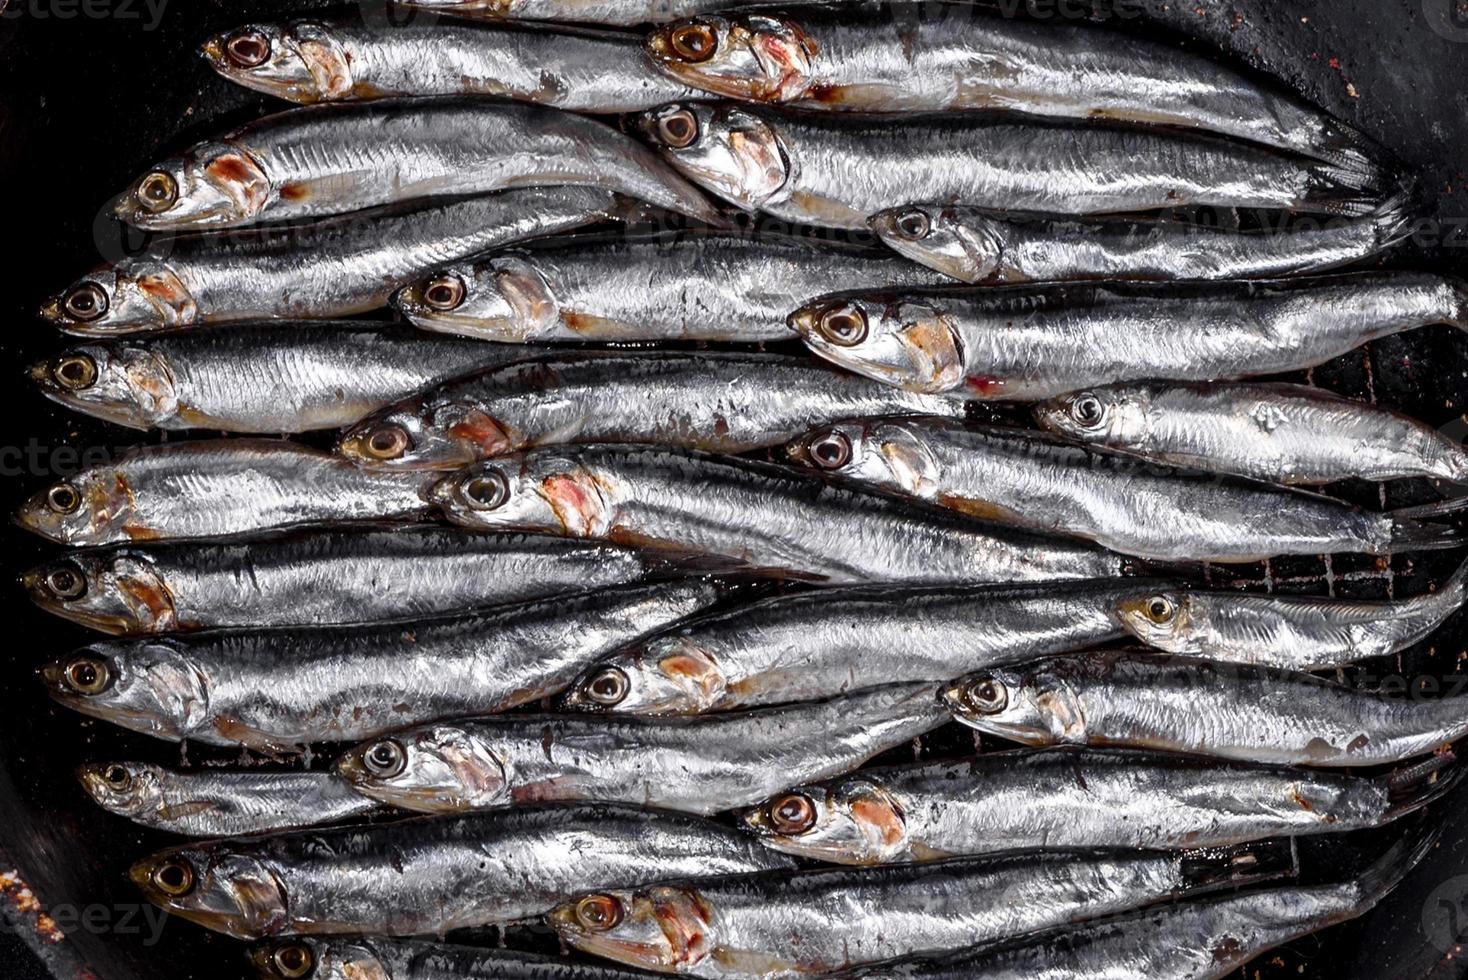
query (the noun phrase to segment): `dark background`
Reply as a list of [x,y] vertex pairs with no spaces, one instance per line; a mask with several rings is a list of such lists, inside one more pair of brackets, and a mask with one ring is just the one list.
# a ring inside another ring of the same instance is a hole
[[[0,510],[77,468],[76,451],[119,448],[140,440],[139,434],[74,417],[42,399],[19,377],[23,365],[60,347],[63,341],[32,317],[36,303],[104,256],[134,247],[102,213],[102,204],[162,153],[277,106],[216,78],[193,52],[203,36],[246,20],[327,6],[262,0],[168,0],[156,25],[142,0],[12,0],[0,21],[0,173],[9,242],[0,274],[0,369],[11,382],[1,386]],[[34,665],[87,639],[83,631],[37,612],[13,586],[0,592],[9,646],[0,729],[0,901],[9,928],[0,934],[0,977],[47,976],[33,948],[56,976],[127,980],[193,977],[212,980],[244,975],[239,944],[171,920],[154,946],[123,871],[133,858],[168,841],[101,812],[85,799],[69,771],[79,761],[117,756],[177,764],[181,750],[53,708],[30,675]],[[1180,4],[1138,0],[1116,5],[1106,26],[1175,38],[1261,68],[1382,142],[1421,183],[1424,218],[1413,241],[1391,264],[1463,273],[1468,247],[1468,5],[1457,0],[1194,0]],[[1383,978],[1463,975],[1447,908],[1468,912],[1468,790],[1445,800],[1436,813],[1452,815],[1442,845],[1389,901],[1364,920],[1319,934],[1266,957],[1242,976]],[[1462,434],[1468,344],[1448,328],[1434,328],[1376,343],[1303,378],[1355,396],[1375,399]],[[1441,583],[1461,555],[1440,554],[1381,563],[1355,555],[1219,572],[1214,584],[1375,597],[1415,594]],[[1462,673],[1464,615],[1393,663],[1373,664],[1349,678],[1357,683]],[[1381,843],[1380,834],[1351,841],[1314,842],[1305,855],[1326,874]],[[40,542],[9,526],[1,533],[8,575],[48,553]],[[1371,507],[1421,499],[1423,488],[1344,486],[1341,494]],[[1067,20],[1090,6],[1035,0],[1033,16]],[[960,750],[964,736],[949,730],[930,741],[932,751]],[[378,2],[366,5],[361,16],[387,16]],[[191,749],[194,764],[210,757]]]

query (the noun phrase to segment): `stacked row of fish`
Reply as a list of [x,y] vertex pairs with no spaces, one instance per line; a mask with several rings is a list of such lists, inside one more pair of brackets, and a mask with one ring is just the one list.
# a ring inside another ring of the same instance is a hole
[[[71,550],[23,576],[42,608],[112,636],[50,660],[40,678],[62,705],[157,739],[258,752],[266,769],[86,763],[81,783],[103,807],[161,831],[205,839],[138,860],[130,874],[152,902],[253,946],[252,963],[269,978],[638,977],[638,968],[715,978],[1224,976],[1263,951],[1372,909],[1436,842],[1419,813],[1463,778],[1447,745],[1468,734],[1468,700],[1407,701],[1314,674],[1410,648],[1468,602],[1468,564],[1428,594],[1370,602],[1200,588],[1204,564],[1347,552],[1379,555],[1460,547],[1459,499],[1370,511],[1306,489],[1353,478],[1468,483],[1465,449],[1420,421],[1308,387],[1242,379],[1316,366],[1376,338],[1438,323],[1468,329],[1468,286],[1422,272],[1334,271],[1390,249],[1410,227],[1410,195],[1367,139],[1297,99],[1165,45],[1083,28],[996,20],[964,4],[723,12],[724,3],[422,0],[403,26],[330,19],[247,25],[207,41],[203,55],[227,79],[300,104],[183,151],[147,171],[116,201],[117,218],[163,236],[142,253],[93,270],[44,305],[41,317],[82,340],[30,369],[45,394],[74,410],[135,429],[243,434],[147,445],[43,490],[20,508],[20,523]],[[1297,884],[1296,839],[1399,822],[1396,843],[1337,884]],[[443,943],[448,931],[542,919],[568,944],[617,966]],[[907,764],[896,753],[953,720],[1025,747]],[[1198,208],[1264,210],[1278,222],[1200,224]],[[342,319],[392,306],[407,324]],[[321,750],[330,768],[288,765]]]

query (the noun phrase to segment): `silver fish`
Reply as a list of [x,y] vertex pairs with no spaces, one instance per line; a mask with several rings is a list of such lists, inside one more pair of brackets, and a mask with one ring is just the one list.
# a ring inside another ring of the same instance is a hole
[[132,541],[220,536],[295,525],[350,520],[414,520],[426,517],[432,509],[422,494],[432,485],[423,474],[367,471],[335,455],[281,440],[233,439],[170,443],[135,447],[114,461],[91,467],[38,493],[23,504],[14,518],[20,525],[52,541],[69,545],[99,545]]
[[1189,384],[1136,383],[1078,391],[1035,405],[1033,414],[1038,425],[1071,439],[1198,469],[1235,474],[1271,482],[1300,485],[1323,484],[1351,478],[1382,480],[1425,476],[1468,484],[1468,453],[1460,442],[1421,422],[1385,408],[1342,397],[1314,387],[1279,383]]
[[506,25],[449,21],[371,24],[311,19],[279,23],[251,23],[208,39],[201,53],[218,74],[241,85],[298,103],[360,101],[402,96],[488,95],[585,112],[616,113],[639,111],[675,99],[696,97],[696,91],[667,77],[646,63],[637,35],[569,30],[517,29]]
[[661,22],[729,7],[730,0],[597,0],[591,3],[587,0],[405,0],[405,6],[457,16],[495,20],[572,22],[626,27],[652,22]]
[[931,201],[995,209],[1078,215],[1112,214],[1195,206],[1250,208],[1352,216],[1370,213],[1382,204],[1382,175],[1365,159],[1330,163],[1304,160],[1261,148],[1160,131],[990,121],[949,115],[886,119],[879,124],[829,115],[782,114],[750,105],[671,103],[637,116],[639,130],[678,170],[711,193],[739,207],[806,224],[865,230],[871,215],[904,204]]
[[[791,316],[791,325],[816,354],[850,370],[910,390],[937,392],[962,389],[977,399],[1040,400],[1098,385],[1145,379],[1211,381],[1300,369],[1320,364],[1376,338],[1440,322],[1468,330],[1468,283],[1435,275],[1409,272],[1385,272],[1248,283],[1049,285],[843,296],[812,301]],[[1187,323],[1206,324],[1207,329],[1178,329]]]
[[1364,915],[1386,897],[1435,846],[1437,834],[1414,831],[1396,844],[1354,880],[1330,884],[1278,885],[1228,896],[1170,904],[1105,921],[1092,922],[939,959],[892,964],[849,973],[851,980],[1040,980],[1091,980],[1102,977],[1145,977],[1151,980],[1218,980],[1239,974],[1245,965],[1274,947]]
[[504,710],[557,693],[594,660],[652,630],[662,628],[713,603],[720,593],[711,584],[675,584],[625,587],[431,619],[350,626],[217,631],[187,636],[97,642],[42,666],[39,676],[53,698],[67,707],[161,739],[253,748],[271,754],[289,753],[315,742],[364,740],[395,728]]
[[1068,744],[1147,748],[1269,764],[1353,767],[1393,763],[1435,750],[1468,734],[1468,697],[1435,699],[1395,698],[1358,690],[1305,673],[1129,651],[1103,651],[1040,659],[1026,664],[982,670],[951,685],[943,695],[958,720],[978,730],[1031,745]]
[[319,319],[358,314],[385,307],[395,291],[447,263],[522,240],[625,216],[628,206],[606,191],[585,186],[514,190],[397,213],[380,213],[327,220],[308,225],[167,238],[136,255],[96,268],[42,305],[39,315],[64,332],[84,336],[104,336],[179,329],[207,324],[276,319]]
[[348,751],[337,763],[337,773],[363,795],[394,806],[426,812],[457,812],[547,801],[575,801],[625,803],[708,815],[752,803],[794,782],[848,772],[879,753],[907,742],[949,720],[930,683],[902,683],[823,701],[692,719],[596,718],[574,715],[531,715],[438,724],[397,733]]
[[421,328],[509,343],[577,341],[692,340],[747,342],[782,341],[791,338],[785,321],[791,309],[810,298],[840,289],[924,287],[944,284],[942,276],[881,251],[772,234],[755,237],[695,233],[665,240],[647,236],[619,241],[561,245],[507,253],[452,267],[402,290],[393,301],[407,318]]
[[825,485],[786,468],[731,458],[637,447],[549,447],[481,463],[441,479],[430,495],[451,521],[473,528],[529,531],[595,539],[731,559],[753,570],[838,585],[875,581],[921,583],[1040,581],[1113,577],[1128,573],[1134,566],[1125,559],[1085,545],[1048,540],[1022,532],[964,521],[938,512]]
[[82,765],[76,772],[87,793],[106,810],[145,826],[187,836],[213,837],[260,833],[332,823],[385,810],[381,805],[354,792],[348,783],[329,772],[247,772],[212,770],[180,772],[145,763],[115,762]]
[[[852,416],[964,415],[966,403],[961,398],[912,394],[823,365],[811,358],[758,353],[649,351],[632,353],[549,354],[461,377],[379,412],[344,433],[334,451],[362,465],[407,469],[457,469],[475,461],[536,446],[569,443],[638,443],[736,453],[777,445],[821,422]],[[503,350],[506,345],[480,345]]]
[[998,752],[958,761],[874,769],[813,785],[797,786],[744,813],[742,821],[770,847],[799,856],[850,865],[933,861],[1013,850],[1101,847],[1171,849],[1221,847],[1269,837],[1324,834],[1382,826],[1420,809],[1458,786],[1466,770],[1445,771],[1451,756],[1379,777],[1219,762],[1146,752],[1057,748]]
[[326,939],[303,937],[262,944],[248,954],[261,980],[413,980],[648,980],[648,974],[612,966],[502,949],[370,936]]
[[475,534],[453,527],[405,526],[335,527],[266,534],[231,540],[145,543],[75,551],[25,572],[21,580],[32,601],[47,611],[102,632],[127,635],[193,631],[226,627],[310,626],[423,618],[472,609],[624,585],[710,570],[704,566],[603,543],[513,534]]
[[1124,628],[1146,644],[1168,652],[1216,660],[1303,670],[1331,669],[1371,657],[1395,654],[1428,636],[1468,602],[1468,565],[1466,561],[1437,591],[1403,599],[1380,601],[1172,589],[1137,592],[1117,603],[1116,612]]
[[1405,199],[1395,198],[1368,215],[1356,218],[1299,218],[1284,224],[1243,231],[1194,222],[1092,221],[1007,213],[933,203],[907,205],[881,212],[869,219],[872,230],[885,244],[910,259],[967,283],[990,285],[1098,279],[1157,280],[1209,280],[1267,278],[1323,272],[1360,261],[1392,248],[1410,233],[1413,217]]
[[788,867],[789,861],[733,830],[699,818],[607,806],[559,806],[449,817],[426,817],[390,823],[196,843],[159,852],[132,865],[130,876],[149,901],[199,925],[243,940],[286,934],[441,935],[453,929],[519,920],[539,914],[582,889],[733,874]]
[[701,194],[640,143],[599,121],[551,108],[507,101],[463,99],[406,99],[289,109],[262,119],[161,162],[137,180],[114,206],[118,219],[148,230],[218,229],[263,222],[322,217],[429,198],[482,194],[514,187],[575,185],[621,193],[653,205],[719,224],[718,213]]
[[1012,854],[986,859],[958,859],[940,864],[749,875],[724,880],[604,891],[561,905],[547,917],[566,943],[625,964],[696,977],[774,980],[827,973],[861,964],[961,948],[1128,910],[1225,886],[1291,873],[1295,861],[1288,845],[1261,843],[1198,856],[1146,851]]
[[956,420],[916,418],[846,422],[819,429],[789,445],[789,455],[828,475],[853,486],[931,502],[970,516],[1089,539],[1120,553],[1156,560],[1246,562],[1279,555],[1357,552],[1380,555],[1407,550],[1453,547],[1462,540],[1456,527],[1414,521],[1412,511],[1372,512],[1326,497],[1252,482],[1219,480],[1197,472],[1164,467],[1069,444],[1014,427],[972,426]]
[[1029,587],[850,587],[771,597],[725,612],[717,612],[627,646],[595,664],[565,695],[561,704],[568,709],[647,715],[673,715],[732,710],[820,698],[888,684],[893,679],[943,681],[986,665],[1019,661],[1102,643],[1123,635],[1113,612],[1120,599],[1148,586],[1133,581],[1053,584]]
[[897,4],[880,16],[853,16],[849,10],[755,11],[724,16],[706,15],[662,27],[648,35],[647,50],[652,62],[676,79],[725,98],[836,112],[902,113],[995,110],[1036,117],[1117,122],[1211,132],[1330,161],[1363,159],[1366,140],[1360,134],[1278,87],[1262,84],[1214,61],[1165,44],[1091,27],[996,17],[969,4]]
[[434,339],[417,332],[352,323],[301,323],[266,323],[223,330],[206,330],[73,347],[31,366],[30,375],[47,397],[71,409],[124,426],[142,429],[207,429],[246,433],[292,433],[347,426],[382,407],[470,371],[503,363],[531,353],[448,338]]

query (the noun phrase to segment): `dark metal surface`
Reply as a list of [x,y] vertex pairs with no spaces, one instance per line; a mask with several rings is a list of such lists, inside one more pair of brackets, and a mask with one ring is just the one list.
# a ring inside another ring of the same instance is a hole
[[[60,346],[58,337],[32,318],[36,301],[127,242],[101,209],[106,199],[162,152],[277,106],[217,79],[193,52],[202,35],[249,18],[315,8],[324,4],[234,0],[164,0],[90,0],[12,0],[0,23],[0,174],[8,208],[0,362],[5,371],[0,508],[5,508],[92,458],[138,441],[138,434],[72,416],[42,399],[19,378],[21,365]],[[88,638],[83,631],[35,611],[12,586],[0,594],[10,641],[0,725],[0,907],[10,928],[0,938],[0,977],[96,977],[102,980],[228,980],[245,974],[239,944],[177,921],[149,919],[122,873],[131,860],[167,840],[98,811],[83,795],[69,772],[77,762],[114,756],[177,763],[181,750],[52,707],[29,675],[34,664]],[[1468,87],[1468,13],[1457,0],[1189,0],[1114,0],[1114,28],[1183,37],[1269,72],[1390,147],[1423,184],[1425,219],[1412,245],[1391,264],[1468,273]],[[1436,808],[1451,819],[1442,845],[1390,900],[1366,919],[1293,944],[1245,970],[1243,977],[1445,977],[1466,974],[1453,933],[1468,935],[1468,801],[1466,788]],[[1468,342],[1444,327],[1385,340],[1311,373],[1314,383],[1387,404],[1462,434]],[[1382,563],[1357,556],[1294,560],[1218,573],[1214,584],[1351,596],[1408,595],[1442,582],[1461,556],[1449,553]],[[1360,683],[1463,674],[1465,616],[1459,614],[1441,632],[1399,658],[1354,673]],[[1370,507],[1417,501],[1432,494],[1425,486],[1377,488],[1352,484],[1335,490]],[[37,539],[7,527],[1,547],[10,574],[50,552]],[[1381,834],[1360,840],[1312,844],[1304,853],[1325,874],[1358,849],[1380,844]],[[954,727],[927,739],[926,754],[970,749],[968,732]],[[1033,0],[1033,15],[1058,19],[1083,10],[1070,0]],[[381,3],[370,3],[361,16],[386,17]],[[190,761],[229,757],[190,750]],[[993,0],[1010,11],[1023,4]]]

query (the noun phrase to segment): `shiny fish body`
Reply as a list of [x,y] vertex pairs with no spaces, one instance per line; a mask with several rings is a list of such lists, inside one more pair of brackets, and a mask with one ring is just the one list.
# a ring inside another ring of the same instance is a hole
[[871,122],[828,115],[785,115],[749,105],[673,103],[638,116],[641,131],[677,169],[703,188],[739,207],[804,224],[866,230],[871,215],[920,200],[996,209],[1079,215],[1117,214],[1192,205],[1347,215],[1367,214],[1381,205],[1380,174],[1362,160],[1343,166],[1294,158],[1265,149],[1161,131],[999,122],[948,115]]
[[1363,778],[1337,773],[1219,762],[1145,752],[1057,748],[998,752],[952,762],[873,769],[817,784],[796,786],[743,815],[744,822],[770,847],[802,857],[853,865],[932,861],[1006,851],[1095,847],[1181,849],[1220,847],[1268,837],[1323,834],[1382,826],[1440,797],[1459,783],[1461,772],[1444,777],[1438,772]]
[[306,323],[269,323],[226,330],[206,330],[71,348],[31,368],[31,375],[46,396],[67,407],[104,420],[139,429],[206,429],[245,433],[294,433],[347,426],[384,406],[472,370],[486,368],[529,353],[447,338],[433,339],[416,332],[358,324]]
[[727,557],[753,570],[832,584],[854,584],[871,581],[922,583],[1037,581],[1117,577],[1132,569],[1125,559],[1091,547],[959,520],[944,514],[826,485],[785,468],[723,457],[631,447],[591,446],[534,450],[478,464],[443,479],[431,493],[451,521],[473,528],[528,531],[606,540],[686,553]]
[[[161,739],[227,746],[240,745],[280,755],[314,742],[362,740],[399,727],[504,710],[555,694],[597,658],[651,630],[664,627],[713,603],[719,594],[711,585],[693,583],[626,587],[426,620],[332,627],[218,631],[187,636],[98,642],[42,667],[41,679],[56,700],[73,709]],[[78,681],[100,677],[100,685]]]
[[[542,445],[569,443],[637,443],[735,453],[777,445],[823,421],[850,417],[964,414],[964,399],[908,393],[822,364],[812,358],[754,353],[649,351],[634,353],[551,354],[462,377],[369,417],[345,433],[335,451],[363,465],[403,468],[456,469],[481,459]],[[505,351],[505,345],[480,345]]]
[[302,524],[354,520],[416,520],[426,517],[432,508],[421,493],[430,487],[421,474],[367,471],[331,454],[281,440],[233,439],[171,443],[136,447],[112,462],[86,469],[27,500],[16,514],[17,523],[50,540],[66,545],[96,545],[165,539],[223,536]]
[[[1123,554],[1158,560],[1254,561],[1276,555],[1351,552],[1379,554],[1434,544],[1436,529],[1385,513],[1369,512],[1326,497],[1244,481],[1225,482],[1183,470],[1171,470],[1061,442],[1020,429],[992,426],[979,427],[944,419],[897,419],[838,423],[792,443],[791,452],[840,480],[868,489],[925,500],[976,517],[1086,538]],[[1441,528],[1444,542],[1453,541],[1453,529]]]
[[649,581],[679,574],[677,562],[609,544],[513,534],[475,534],[453,527],[417,526],[352,528],[348,526],[259,535],[239,540],[133,544],[71,553],[28,571],[21,579],[32,600],[47,611],[103,632],[128,635],[194,631],[230,627],[312,626],[427,618],[471,609]]
[[729,0],[597,0],[591,3],[586,0],[407,0],[405,6],[471,18],[483,18],[493,20],[565,22],[627,27],[650,22],[661,22],[728,7]]
[[[697,96],[696,92],[647,65],[637,35],[521,29],[486,23],[449,22],[374,25],[313,19],[274,24],[249,24],[211,39],[204,45],[204,55],[216,72],[241,85],[298,103],[361,101],[402,96],[492,95],[594,114],[635,112],[672,100]],[[251,45],[267,44],[270,55],[257,65]]]
[[1435,750],[1468,734],[1468,697],[1431,700],[1395,698],[1354,689],[1304,673],[1126,651],[1105,651],[1042,659],[1014,667],[1000,667],[978,672],[952,685],[944,695],[958,720],[978,730],[1031,745],[1067,744],[1146,748],[1269,764],[1353,767],[1393,763]]
[[173,771],[143,763],[101,763],[82,766],[77,773],[84,788],[101,807],[144,826],[188,836],[215,837],[262,833],[337,822],[387,809],[353,791],[349,784],[331,772],[241,772],[217,770]]
[[1392,655],[1427,637],[1468,601],[1468,566],[1465,562],[1438,591],[1402,599],[1381,601],[1185,590],[1139,592],[1121,602],[1116,609],[1123,627],[1147,645],[1173,653],[1225,661],[1302,670],[1332,669],[1371,657]]
[[565,696],[563,706],[579,710],[651,715],[671,715],[733,710],[820,698],[885,685],[895,679],[943,681],[992,663],[1012,662],[1106,642],[1122,634],[1112,609],[1121,598],[1147,586],[1134,582],[1099,582],[1020,587],[853,587],[773,597],[704,617],[625,647],[596,664]]
[[262,222],[316,218],[436,197],[474,195],[527,186],[587,186],[618,193],[700,219],[717,220],[717,213],[702,195],[641,144],[602,122],[543,106],[468,98],[423,100],[409,99],[290,109],[252,123],[220,139],[203,143],[155,167],[120,198],[115,211],[120,220],[151,230],[225,228]]
[[[443,274],[404,289],[394,302],[412,323],[426,329],[510,343],[696,340],[752,343],[790,340],[787,314],[809,298],[842,289],[941,286],[944,278],[909,262],[878,250],[812,244],[790,236],[766,235],[757,238],[716,235],[689,235],[666,241],[649,238],[543,248],[505,254],[443,270]],[[425,303],[423,294],[438,281],[462,288],[462,296],[452,308]]]
[[361,746],[339,759],[337,772],[364,795],[395,806],[427,812],[455,812],[551,801],[624,803],[707,815],[752,803],[792,783],[850,771],[881,752],[902,744],[950,720],[931,683],[904,683],[824,701],[700,718],[657,719],[530,715],[442,724],[396,733],[385,740]]
[[1303,219],[1244,232],[1203,223],[1066,220],[936,204],[915,204],[882,212],[871,219],[872,229],[884,243],[908,258],[969,284],[1002,285],[1032,282],[1107,279],[1179,281],[1271,278],[1322,272],[1361,261],[1395,245],[1409,234],[1412,216],[1406,202],[1395,200],[1360,218]]
[[1360,157],[1363,137],[1279,88],[1268,87],[1210,59],[1118,31],[996,17],[969,5],[897,5],[889,17],[853,17],[849,11],[755,12],[701,17],[654,31],[646,45],[653,62],[676,79],[723,97],[827,111],[892,113],[998,110],[1034,117],[1108,121],[1206,131],[1330,161]]
[[1436,323],[1468,328],[1468,286],[1459,280],[1413,272],[1387,272],[1250,283],[1053,285],[963,289],[909,294],[861,294],[813,302],[794,314],[790,322],[814,352],[840,366],[910,390],[930,392],[963,390],[976,399],[1041,400],[1093,386],[1135,380],[1212,381],[1301,369],[1323,363],[1373,339]]
[[310,964],[312,980],[525,980],[648,980],[647,974],[611,966],[502,949],[373,936],[325,939],[301,937],[260,944],[249,954],[261,980],[284,980],[303,963]]
[[[536,808],[510,812],[412,819],[391,823],[201,843],[160,852],[135,864],[129,873],[149,900],[199,925],[243,940],[283,934],[316,935],[346,934],[433,935],[459,928],[508,922],[536,915],[582,889],[751,872],[788,866],[788,861],[735,831],[694,817],[603,806]],[[182,866],[193,885],[187,895],[171,896],[157,885],[161,869]]]
[[1352,478],[1383,480],[1412,477],[1431,477],[1468,484],[1468,453],[1461,444],[1439,430],[1391,410],[1345,398],[1317,388],[1279,383],[1237,384],[1138,384],[1105,387],[1065,395],[1036,406],[1033,413],[1039,425],[1066,437],[1170,463],[1286,484],[1314,485]]
[[[1222,884],[1270,877],[1294,866],[1288,847],[1262,846],[1198,858],[1155,852],[1011,854],[987,859],[959,859],[941,864],[752,875],[724,880],[613,891],[559,907],[548,917],[566,942],[586,951],[635,966],[707,978],[760,978],[770,980],[827,973],[864,963],[961,948],[1132,909]],[[609,930],[587,922],[587,911],[620,911]]]
[[139,254],[94,269],[41,307],[40,316],[66,333],[87,336],[123,335],[244,321],[349,316],[385,307],[397,290],[441,266],[501,246],[618,217],[625,209],[613,194],[595,188],[559,187],[515,190],[407,211],[333,219],[290,230],[273,228],[171,238]]

